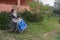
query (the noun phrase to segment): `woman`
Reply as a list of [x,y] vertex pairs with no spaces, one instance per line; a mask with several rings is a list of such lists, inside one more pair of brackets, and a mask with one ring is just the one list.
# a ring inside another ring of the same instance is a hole
[[14,9],[12,9],[10,13],[10,17],[13,22],[17,22],[19,17],[17,14],[16,10]]
[[20,19],[18,15],[17,14],[16,10],[14,9],[12,9],[10,13],[10,17],[11,21],[14,26],[14,30],[12,31],[17,31],[17,24]]

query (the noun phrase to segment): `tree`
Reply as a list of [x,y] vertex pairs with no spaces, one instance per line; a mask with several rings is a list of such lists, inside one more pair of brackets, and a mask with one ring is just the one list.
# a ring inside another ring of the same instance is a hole
[[39,0],[35,0],[34,2],[31,2],[27,4],[29,5],[32,12],[39,12],[40,4],[39,5]]
[[40,12],[44,13],[45,11],[49,11],[50,14],[52,11],[52,7],[48,5],[43,5],[43,3],[38,1],[38,0],[36,1],[38,2],[31,2],[28,4],[30,7],[32,12],[35,12],[40,13]]

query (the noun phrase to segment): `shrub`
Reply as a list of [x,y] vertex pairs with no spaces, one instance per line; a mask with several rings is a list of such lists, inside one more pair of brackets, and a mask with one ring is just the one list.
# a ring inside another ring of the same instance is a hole
[[0,29],[5,29],[8,21],[9,21],[9,17],[7,12],[1,12],[0,15]]
[[19,15],[23,17],[26,21],[33,22],[39,22],[40,20],[40,23],[43,19],[43,16],[39,13],[30,13],[32,12],[25,10],[27,11],[22,12],[24,13],[19,13]]
[[[20,12],[18,13],[26,22],[30,21],[28,22],[39,22],[40,20],[40,23],[43,19],[43,18],[42,14],[38,13],[32,13],[29,11],[25,11],[21,13]],[[9,13],[7,12],[1,12],[0,15],[0,29],[6,29],[7,23],[9,22],[10,18],[9,17]]]

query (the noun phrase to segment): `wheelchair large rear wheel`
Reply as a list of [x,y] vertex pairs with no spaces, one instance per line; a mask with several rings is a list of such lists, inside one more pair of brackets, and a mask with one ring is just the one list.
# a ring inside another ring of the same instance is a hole
[[7,30],[9,32],[13,32],[15,27],[14,27],[13,23],[7,23],[6,31]]

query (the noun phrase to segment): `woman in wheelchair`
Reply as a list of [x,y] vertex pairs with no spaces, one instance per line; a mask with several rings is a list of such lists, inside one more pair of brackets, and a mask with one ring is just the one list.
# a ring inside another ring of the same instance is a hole
[[9,25],[11,26],[7,26],[10,28],[8,29],[7,27],[8,30],[6,31],[15,31],[16,33],[17,29],[17,24],[20,18],[17,14],[16,10],[14,9],[12,9],[9,15],[10,17],[10,21]]
[[10,16],[10,22],[6,25],[9,25],[7,27],[7,31],[12,32],[18,32],[22,33],[27,27],[27,25],[25,21],[23,20],[25,19],[23,19],[17,15],[17,13],[15,9],[12,9],[9,16]]

